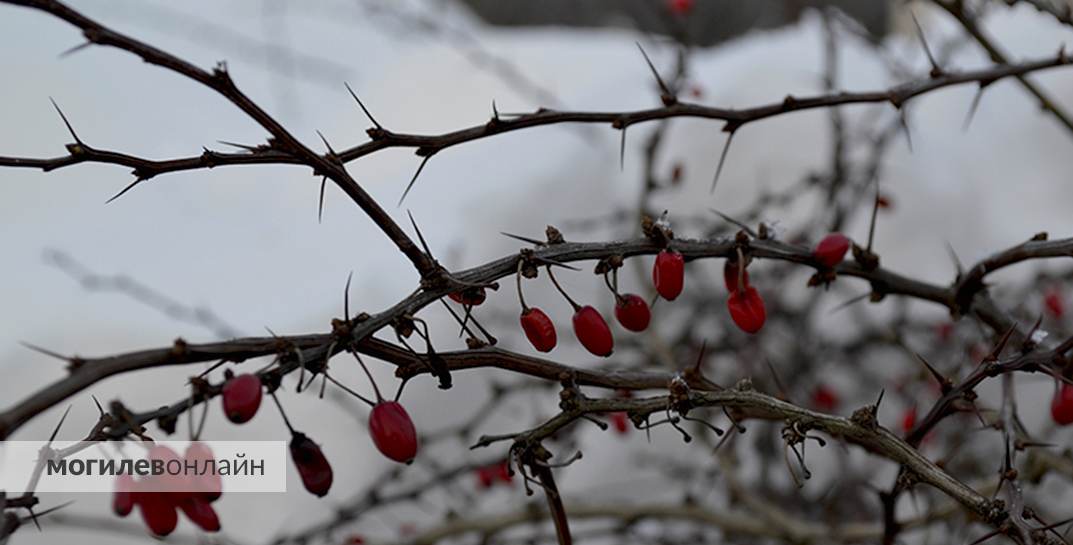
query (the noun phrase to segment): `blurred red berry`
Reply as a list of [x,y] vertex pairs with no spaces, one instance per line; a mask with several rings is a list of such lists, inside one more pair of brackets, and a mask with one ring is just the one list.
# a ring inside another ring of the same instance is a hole
[[842,261],[850,246],[850,240],[840,233],[830,233],[823,238],[816,246],[813,252],[813,256],[818,262],[827,267],[834,267]]
[[630,430],[630,421],[626,412],[615,412],[610,414],[610,418],[613,428],[619,435],[626,435]]
[[[192,485],[193,491],[198,493],[202,497],[211,502],[219,498],[222,494],[222,477],[218,474],[211,472],[192,476],[193,481]],[[200,462],[200,467],[204,467],[208,461],[214,460],[213,454],[210,448],[203,442],[192,442],[188,446],[184,454],[184,460],[191,462]]]
[[119,517],[125,517],[129,515],[133,509],[135,504],[136,484],[133,477],[129,474],[122,474],[117,477],[113,497],[113,510]]
[[176,529],[178,518],[176,508],[174,494],[161,492],[144,492],[139,494],[138,506],[145,524],[152,533],[159,536],[166,536]]
[[831,412],[837,409],[840,401],[834,390],[823,384],[819,384],[813,391],[812,398],[813,405],[818,409],[825,412]]
[[456,292],[449,293],[448,297],[457,303],[470,306],[479,306],[485,301],[487,296],[486,289],[482,287],[472,287]]
[[203,530],[207,532],[216,532],[220,530],[221,526],[219,518],[207,499],[194,495],[185,495],[179,502],[179,506],[187,518]]
[[733,291],[730,295],[727,302],[729,312],[735,324],[744,331],[751,334],[758,332],[762,327],[766,319],[766,313],[763,301],[756,289],[750,286],[743,289]]
[[227,379],[222,389],[222,400],[224,412],[228,419],[234,423],[244,423],[253,418],[259,408],[262,398],[262,385],[260,379],[256,375],[247,373],[231,377]]
[[1073,386],[1063,381],[1055,393],[1051,406],[1051,415],[1056,424],[1064,426],[1073,423]]
[[668,0],[668,7],[671,12],[677,15],[685,15],[692,11],[694,4],[694,0]]
[[906,410],[903,414],[901,425],[904,434],[908,434],[915,427],[917,420],[917,410],[915,405]]
[[311,493],[321,498],[327,494],[333,482],[333,469],[318,445],[308,437],[299,432],[295,432],[289,444],[290,454],[302,480],[304,487]]
[[1064,314],[1064,301],[1058,289],[1051,289],[1044,295],[1044,304],[1047,311],[1050,314],[1055,318],[1061,319]]

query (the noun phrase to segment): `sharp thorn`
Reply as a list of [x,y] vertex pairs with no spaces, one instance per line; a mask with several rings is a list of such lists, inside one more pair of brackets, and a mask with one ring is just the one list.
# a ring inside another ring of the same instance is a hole
[[372,115],[349,85],[348,83],[344,82],[344,84],[351,95],[365,114],[369,120],[373,123],[375,127],[381,130],[385,130],[383,128]]
[[106,201],[105,204],[109,204],[125,194],[132,189],[137,185],[146,180],[145,178],[141,178],[137,178],[131,183]]
[[427,155],[429,156],[425,156],[413,176],[399,200],[396,206],[401,206],[401,205],[411,190],[420,174],[432,155]]
[[724,165],[735,131],[730,131],[721,153],[714,178],[710,189],[710,193],[713,193],[715,189],[722,172]]
[[50,101],[60,116],[62,120],[75,142],[79,144],[83,144],[81,140],[77,135],[65,114],[62,111],[56,102],[52,97],[48,97]]

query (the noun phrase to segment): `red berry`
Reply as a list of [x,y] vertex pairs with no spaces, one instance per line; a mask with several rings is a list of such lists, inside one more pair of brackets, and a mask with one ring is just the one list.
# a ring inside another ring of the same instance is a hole
[[482,467],[477,469],[478,487],[480,489],[487,489],[493,487],[495,480],[495,476],[490,467]]
[[179,506],[186,516],[186,517],[203,530],[207,532],[216,532],[220,530],[221,526],[218,516],[210,504],[208,500],[198,496],[186,496],[179,502]]
[[830,412],[836,409],[839,404],[839,400],[837,394],[828,386],[821,384],[813,392],[812,397],[812,401],[815,407],[826,412]]
[[531,307],[523,310],[520,317],[520,321],[522,328],[533,347],[541,352],[549,352],[556,346],[557,340],[556,331],[553,322],[540,308]]
[[165,536],[171,533],[177,527],[178,517],[174,503],[175,499],[173,494],[158,492],[145,492],[139,494],[138,504],[144,522],[152,533],[159,536]]
[[657,255],[653,270],[653,282],[657,292],[666,300],[673,300],[679,296],[682,291],[684,282],[684,259],[682,255],[674,250],[664,249]]
[[833,267],[842,261],[850,246],[850,240],[840,233],[832,233],[825,236],[816,246],[813,252],[813,257],[821,264],[827,267]]
[[740,287],[746,287],[750,286],[749,277],[747,269],[742,271],[741,280],[742,286],[739,286],[739,262],[735,259],[726,259],[724,266],[724,282],[728,292],[734,292]]
[[596,356],[607,357],[611,355],[613,350],[613,339],[612,334],[605,320],[594,307],[587,305],[578,309],[575,313],[572,320],[575,334],[580,343],[591,353]]
[[498,480],[508,484],[512,482],[512,476],[510,472],[509,463],[505,460],[500,462],[486,466],[478,468],[476,472],[478,479],[478,488],[483,489],[491,488]]
[[877,199],[878,208],[883,209],[890,209],[893,207],[893,203],[890,197],[885,195],[880,195]]
[[333,472],[330,464],[317,444],[300,432],[295,432],[289,445],[290,454],[303,482],[304,487],[311,493],[321,498],[328,493],[333,481]]
[[916,424],[917,418],[917,410],[915,405],[905,411],[902,420],[902,430],[906,435],[913,429]]
[[228,419],[234,423],[243,423],[249,421],[256,413],[262,400],[262,385],[260,380],[256,375],[246,373],[228,379],[225,383],[222,390],[223,408]]
[[1044,297],[1044,303],[1047,310],[1053,317],[1061,319],[1064,314],[1064,303],[1060,292],[1056,289],[1051,289]]
[[672,13],[679,15],[686,15],[694,8],[694,0],[668,0],[668,6]]
[[616,318],[621,325],[628,330],[636,332],[644,331],[649,326],[651,315],[650,310],[645,300],[640,296],[633,294],[626,294],[617,300],[615,308],[615,314]]
[[1073,423],[1073,385],[1063,382],[1055,394],[1051,406],[1051,414],[1054,421],[1059,425],[1065,426]]
[[[210,502],[214,501],[222,495],[222,477],[217,473],[206,472],[205,474],[192,476],[192,490]],[[200,463],[200,467],[204,467],[206,462],[214,460],[213,454],[211,450],[205,443],[199,442],[192,442],[188,446],[184,454],[185,461],[195,461]]]
[[129,474],[122,474],[117,477],[113,498],[113,510],[119,517],[127,517],[131,512],[135,504],[135,494],[136,484],[133,477]]
[[763,300],[755,288],[748,286],[741,290],[736,290],[731,293],[727,302],[729,312],[736,325],[744,331],[751,334],[760,330],[764,324],[766,316]]
[[627,413],[623,412],[615,412],[611,414],[611,422],[614,429],[619,435],[627,435],[630,429],[630,422]]
[[485,301],[487,296],[485,288],[481,287],[473,287],[448,294],[448,297],[457,303],[470,306],[479,306]]
[[510,468],[510,463],[506,460],[504,460],[495,466],[495,475],[498,480],[507,483],[511,483],[513,479]]
[[951,322],[943,322],[936,325],[936,333],[938,337],[940,342],[945,342],[949,340],[953,333],[954,329],[954,324]]
[[681,182],[683,176],[684,168],[681,163],[677,163],[672,167],[671,180],[672,184],[677,184]]
[[404,463],[410,463],[416,455],[418,447],[417,435],[411,419],[401,404],[393,401],[379,402],[372,410],[369,419],[369,429],[376,446],[381,453],[394,461]]

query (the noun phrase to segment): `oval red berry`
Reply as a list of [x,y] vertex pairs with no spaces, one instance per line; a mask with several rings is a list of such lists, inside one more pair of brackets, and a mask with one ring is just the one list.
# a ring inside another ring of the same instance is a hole
[[226,381],[222,390],[223,409],[228,419],[234,423],[244,423],[253,418],[259,408],[262,398],[262,385],[260,380],[255,374],[241,374]]
[[119,517],[126,517],[131,513],[135,504],[135,493],[136,484],[133,477],[129,474],[122,474],[117,477],[113,497],[113,510]]
[[330,489],[333,481],[333,469],[318,445],[302,433],[295,433],[289,445],[290,454],[307,491],[319,497],[326,495]]
[[1073,424],[1073,385],[1063,382],[1054,396],[1051,406],[1051,415],[1056,424],[1063,426]]
[[138,504],[143,520],[150,531],[154,534],[160,536],[166,536],[176,529],[178,518],[173,494],[161,492],[145,492],[140,495]]
[[549,317],[539,308],[531,307],[522,311],[520,318],[521,326],[528,339],[535,349],[541,352],[549,352],[557,345],[557,334],[553,323]]
[[667,300],[674,300],[682,293],[684,282],[684,257],[674,250],[664,249],[657,255],[653,269],[653,283],[660,296]]
[[604,357],[611,356],[613,349],[613,336],[605,320],[594,307],[586,305],[577,310],[573,317],[573,325],[575,334],[580,343],[593,355]]
[[393,401],[386,401],[377,404],[371,411],[369,419],[369,427],[370,433],[378,450],[387,457],[397,462],[410,463],[416,455],[418,447],[417,435],[411,419],[401,404]]
[[218,516],[208,500],[198,496],[185,496],[179,503],[180,508],[189,520],[206,532],[216,532],[221,529],[221,525]]
[[636,332],[644,331],[648,327],[651,317],[651,313],[647,302],[639,296],[634,294],[625,294],[616,302],[615,311],[615,316],[618,321],[625,329]]
[[813,256],[818,262],[827,267],[834,267],[842,261],[850,246],[850,240],[840,233],[832,233],[827,235],[818,243],[813,252]]
[[766,319],[766,313],[763,301],[756,289],[752,287],[746,287],[745,289],[732,291],[727,302],[729,312],[734,323],[745,332],[752,334],[758,332],[762,327]]

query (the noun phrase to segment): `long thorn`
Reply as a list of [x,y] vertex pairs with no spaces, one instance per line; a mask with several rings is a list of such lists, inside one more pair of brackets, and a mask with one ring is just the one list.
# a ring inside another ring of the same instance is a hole
[[400,206],[403,202],[414,185],[418,177],[429,160],[433,155],[426,155],[420,164],[399,200],[396,206]]
[[964,121],[962,125],[962,130],[967,131],[974,117],[982,98],[985,89],[985,85],[980,85],[975,93]]
[[51,445],[52,442],[56,437],[62,426],[70,411],[72,406],[68,405],[52,433],[50,436],[47,444]]
[[114,201],[129,191],[142,182],[147,180],[144,178],[138,177],[131,183],[106,201],[105,204],[108,204]]
[[321,178],[322,180],[319,190],[318,209],[318,223],[322,223],[324,204],[327,176]]
[[75,142],[79,144],[84,144],[75,132],[72,126],[63,112],[52,97],[48,97],[50,101],[63,121]]
[[348,83],[344,82],[344,84],[351,95],[358,104],[367,117],[378,129],[383,130],[383,128],[372,115],[349,85]]
[[649,68],[656,80],[661,90],[665,96],[673,98],[673,94],[665,83],[660,75],[654,66],[646,52],[639,42],[635,42]]
[[710,189],[710,193],[713,193],[715,189],[722,172],[729,149],[736,131],[730,131],[721,153],[714,178]]

